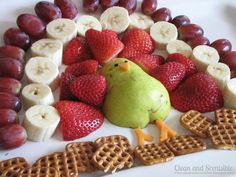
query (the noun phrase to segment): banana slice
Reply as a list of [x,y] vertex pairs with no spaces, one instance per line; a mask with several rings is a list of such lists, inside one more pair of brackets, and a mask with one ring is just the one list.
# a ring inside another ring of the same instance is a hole
[[160,21],[161,22],[156,22],[150,29],[150,34],[152,38],[156,43],[157,44],[157,48],[163,50],[163,49],[165,50],[166,49],[166,45],[170,42],[176,40],[178,36],[178,31],[176,27],[172,24],[168,22]]
[[195,63],[197,67],[198,70],[204,72],[206,71],[207,67],[209,64],[218,63],[220,58],[219,54],[218,54],[217,50],[212,47],[205,45],[200,45],[196,47],[193,50],[191,58]]
[[24,87],[22,91],[22,99],[24,107],[25,111],[26,110],[31,107],[35,105],[52,105],[54,102],[54,97],[52,92],[50,88],[46,85],[34,83],[33,83]]
[[63,18],[60,18],[50,22],[47,26],[46,28],[47,34],[48,37],[51,38],[60,40],[65,45],[73,38],[77,36],[77,27],[76,23],[72,20]]
[[179,40],[176,40],[169,42],[166,47],[166,49],[168,53],[169,54],[176,53],[180,53],[184,55],[189,58],[190,56],[191,58],[192,53],[192,49],[186,42]]
[[58,112],[54,107],[45,105],[36,105],[32,107],[25,112],[25,117],[23,121],[23,125],[26,130],[28,137],[28,139],[34,141],[38,142],[41,141],[45,141],[51,138],[51,137],[55,131],[57,126],[58,126],[60,119],[59,113]]
[[86,31],[90,29],[94,29],[99,31],[103,30],[102,29],[101,23],[98,20],[98,19],[92,16],[88,15],[84,15],[80,17],[76,21],[78,29],[78,35],[85,36]]
[[57,66],[60,66],[62,64],[62,60],[63,46],[62,42],[58,40],[52,39],[41,39],[32,44],[31,49],[31,56],[33,57],[38,56],[47,57],[51,59]]
[[217,82],[217,83],[221,90],[225,90],[224,89],[227,83],[230,79],[231,75],[230,77],[230,69],[226,64],[222,63],[213,63],[209,65],[208,66],[206,72],[208,74],[214,78]]
[[50,58],[42,57],[32,57],[27,63],[25,67],[25,72],[27,79],[31,82],[35,83],[39,83],[47,85],[51,86],[50,87],[53,91],[58,87],[59,83],[59,70],[57,66]]
[[154,23],[154,22],[150,16],[145,15],[141,13],[136,12],[131,15],[130,16],[130,23],[129,28],[139,28],[149,32],[150,28]]
[[130,20],[128,12],[125,8],[116,6],[109,8],[103,12],[100,18],[100,22],[104,30],[105,29],[109,29],[114,31],[117,33],[121,33],[125,31],[128,27],[130,22]]
[[224,107],[229,108],[231,108],[235,109],[236,107],[236,78],[229,80],[226,85],[225,89],[223,93],[224,95]]

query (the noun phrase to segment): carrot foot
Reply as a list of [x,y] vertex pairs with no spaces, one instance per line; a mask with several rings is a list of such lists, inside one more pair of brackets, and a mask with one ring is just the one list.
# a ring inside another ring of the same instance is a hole
[[153,141],[153,136],[146,134],[144,134],[142,130],[140,128],[136,128],[138,129],[135,129],[135,133],[137,137],[138,143],[138,145],[144,145],[145,140],[146,141],[150,141],[148,142]]
[[156,126],[160,131],[160,142],[162,142],[166,140],[167,138],[176,136],[177,134],[176,132],[169,127],[161,120],[156,120]]

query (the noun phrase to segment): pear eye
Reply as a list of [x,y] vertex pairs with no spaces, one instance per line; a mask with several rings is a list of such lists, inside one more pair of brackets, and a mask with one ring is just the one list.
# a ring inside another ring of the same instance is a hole
[[126,63],[129,61],[125,60],[125,64]]
[[114,64],[114,67],[118,67],[118,64]]

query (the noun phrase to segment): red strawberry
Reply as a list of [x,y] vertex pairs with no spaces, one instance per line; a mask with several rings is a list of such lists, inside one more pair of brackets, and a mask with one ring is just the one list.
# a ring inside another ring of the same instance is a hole
[[72,93],[79,99],[84,102],[94,106],[102,106],[104,100],[106,89],[106,80],[104,76],[94,74],[92,75],[86,75],[80,76],[75,80],[71,83],[70,88]]
[[141,54],[141,55],[134,56],[130,58],[129,59],[141,67],[145,72],[149,73],[154,69],[165,62],[163,57],[156,55],[145,54]]
[[119,57],[131,58],[131,57],[143,54],[152,54],[155,48],[154,43],[149,34],[145,31],[141,29],[136,28],[132,28],[125,33],[122,39],[123,44],[124,42],[125,47],[121,53],[120,52]]
[[101,32],[93,29],[91,29],[86,32],[86,38],[93,53],[96,59],[101,64],[103,64],[109,61],[113,58],[117,56],[124,47],[123,43],[119,40],[116,34],[114,34],[114,32],[109,30],[105,30]]
[[169,62],[163,65],[162,65],[151,72],[151,75],[161,82],[166,88],[168,91],[169,92],[170,92],[176,88],[183,79],[185,76],[186,70],[183,64],[175,62]]
[[77,37],[75,38],[74,38],[68,43],[63,52],[63,64],[68,65],[75,63],[81,62],[82,61],[86,59],[92,58],[92,55],[90,49],[86,40],[84,37]]
[[74,96],[73,95],[71,92],[69,87],[72,81],[76,79],[76,77],[69,73],[62,73],[60,79],[60,100],[76,100],[76,97]]
[[173,62],[178,62],[184,65],[186,69],[186,76],[189,76],[197,72],[198,72],[196,66],[192,60],[183,55],[179,53],[172,53],[174,54],[170,54],[167,58],[167,61],[170,62],[171,60],[171,62],[175,61]]
[[81,102],[67,101],[60,101],[55,104],[55,107],[58,111],[61,118],[60,124],[62,132],[63,138],[65,140],[73,140],[84,137],[88,135],[99,128],[102,125],[104,118],[103,114],[99,111],[91,106],[88,105]]
[[67,67],[65,71],[67,73],[69,73],[77,77],[82,75],[91,74],[96,74],[98,70],[98,68],[99,66],[97,61],[95,60],[88,60],[78,63],[73,64]]
[[186,112],[190,110],[196,110],[200,112],[210,112],[222,107],[223,105],[223,98],[222,94],[220,90],[217,86],[216,81],[211,77],[206,74],[202,73],[196,73],[191,76],[180,85],[176,90],[171,93],[171,102],[173,107],[182,112]]

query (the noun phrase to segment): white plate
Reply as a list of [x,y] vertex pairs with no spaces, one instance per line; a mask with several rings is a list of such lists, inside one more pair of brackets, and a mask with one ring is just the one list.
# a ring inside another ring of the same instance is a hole
[[[124,170],[110,176],[122,177],[129,176],[142,177],[145,175],[149,177],[180,177],[184,176],[193,177],[211,177],[215,176],[220,177],[227,176],[236,177],[236,151],[212,150],[208,150],[203,152],[182,156],[176,157],[173,161],[157,165],[136,167],[128,170]],[[236,0],[160,0],[159,7],[168,7],[172,10],[173,16],[185,14],[185,15],[189,16],[193,23],[201,25],[205,31],[206,36],[212,41],[219,38],[225,38],[230,39],[233,45],[236,46],[236,23],[235,19],[236,15]],[[0,160],[2,160],[17,156],[24,156],[31,164],[40,157],[47,154],[57,151],[63,151],[65,145],[70,142],[62,141],[60,132],[58,130],[53,138],[47,142],[37,143],[28,141],[25,145],[17,149],[11,150],[0,150]],[[18,15],[22,13],[34,13],[34,6],[38,0],[0,0],[0,7],[1,14],[0,19],[0,35],[2,36],[4,31],[8,28],[16,26],[15,21]],[[137,144],[133,130],[115,126],[106,121],[101,128],[88,136],[79,140],[82,141],[94,140],[99,137],[115,134],[122,134],[128,137],[134,146]],[[179,125],[179,119],[180,113],[174,110],[173,109],[165,122],[180,134],[184,134],[188,133]],[[155,136],[155,142],[158,138],[158,132],[153,125],[149,125],[145,130],[147,132]],[[79,176],[98,176],[98,174],[92,174],[82,175]],[[82,0],[75,0],[80,8]],[[82,13],[81,7],[79,10],[80,14]],[[0,44],[3,43],[1,38]]]

